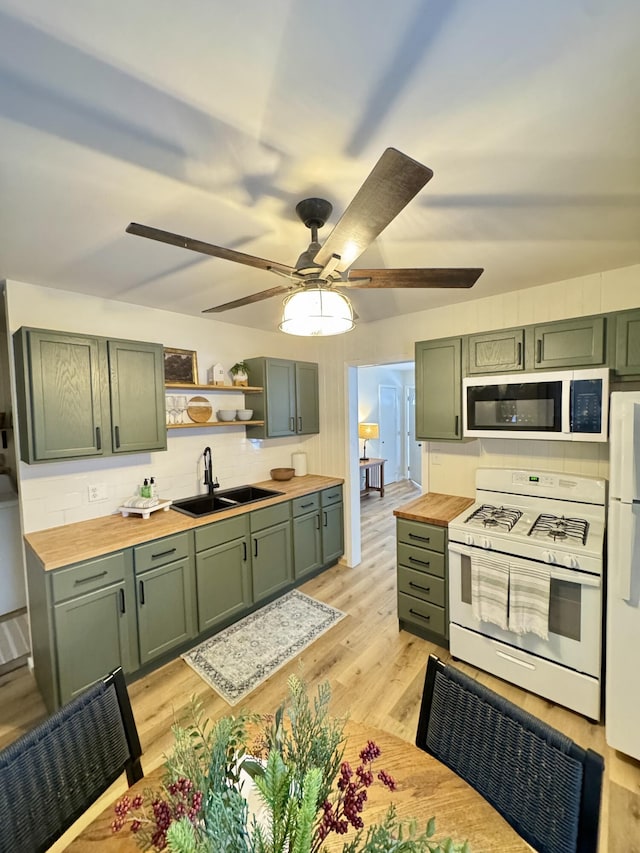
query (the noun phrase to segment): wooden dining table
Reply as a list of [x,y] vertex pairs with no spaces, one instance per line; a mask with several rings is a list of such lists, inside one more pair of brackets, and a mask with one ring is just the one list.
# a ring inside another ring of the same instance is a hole
[[[348,721],[345,727],[347,738],[345,758],[354,769],[359,762],[358,756],[361,749],[372,739],[383,752],[374,765],[375,773],[382,769],[394,776],[398,790],[391,792],[377,780],[368,790],[368,799],[362,814],[365,827],[382,820],[390,804],[395,804],[398,816],[404,819],[415,818],[423,828],[433,815],[436,820],[435,840],[450,837],[457,841],[468,841],[472,853],[529,853],[532,849],[506,822],[484,798],[446,766],[411,743],[389,733],[362,723]],[[65,849],[74,853],[131,853],[140,850],[128,828],[113,834],[111,827],[114,816],[112,804],[86,827],[83,832]],[[129,789],[129,795],[159,786],[163,768],[157,768]],[[341,851],[347,836],[331,836],[325,841],[326,851]]]

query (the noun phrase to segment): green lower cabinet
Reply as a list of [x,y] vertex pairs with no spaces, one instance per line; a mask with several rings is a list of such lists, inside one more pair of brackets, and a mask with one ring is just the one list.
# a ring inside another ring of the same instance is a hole
[[136,586],[140,656],[140,663],[144,664],[165,653],[195,636],[195,615],[193,571],[193,558],[188,558],[157,567],[136,576]]
[[135,609],[131,587],[123,581],[56,604],[53,609],[54,613],[55,649],[58,669],[59,704],[63,704],[118,666],[129,672],[137,668]]
[[327,564],[335,562],[344,552],[344,535],[343,512],[343,504],[339,503],[327,507],[322,510],[322,560],[323,564]]
[[196,554],[196,571],[198,614],[198,629],[201,633],[219,624],[230,621],[235,615],[240,615],[252,604],[250,567],[247,537],[242,537],[213,547]]
[[268,597],[290,585],[293,580],[293,567],[292,552],[291,521],[288,519],[271,527],[251,533],[253,595],[255,603]]
[[322,541],[320,517],[320,511],[316,510],[312,512],[293,519],[292,525],[293,535],[294,576],[299,579],[313,572],[323,564],[322,553]]

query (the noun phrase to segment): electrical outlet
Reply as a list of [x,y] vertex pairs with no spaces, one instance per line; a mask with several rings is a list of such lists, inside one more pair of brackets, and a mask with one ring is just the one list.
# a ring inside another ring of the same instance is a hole
[[438,466],[442,465],[442,458],[440,454],[438,453],[432,453],[431,456],[431,464],[434,466]]
[[88,498],[89,502],[101,501],[107,499],[107,488],[105,483],[96,483],[98,484],[88,485]]

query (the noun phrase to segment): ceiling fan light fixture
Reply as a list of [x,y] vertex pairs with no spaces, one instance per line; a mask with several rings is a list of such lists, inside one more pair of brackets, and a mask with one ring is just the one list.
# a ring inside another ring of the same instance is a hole
[[299,290],[290,295],[284,300],[282,319],[278,329],[288,334],[308,337],[315,336],[328,336],[346,333],[354,328],[353,311],[351,304],[347,297],[336,291],[318,287]]

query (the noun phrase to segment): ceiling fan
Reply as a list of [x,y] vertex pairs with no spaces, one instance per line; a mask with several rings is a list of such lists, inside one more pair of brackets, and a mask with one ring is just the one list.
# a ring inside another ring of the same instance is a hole
[[[483,268],[443,268],[355,269],[351,266],[364,250],[402,210],[433,176],[432,170],[393,148],[387,148],[384,152],[323,244],[318,243],[318,229],[322,228],[332,211],[332,205],[324,199],[310,198],[299,201],[295,212],[311,233],[311,242],[294,267],[136,223],[131,223],[125,230],[129,233],[268,271],[287,279],[287,283],[207,309],[202,313],[221,312],[288,293],[280,328],[288,333],[308,335],[341,333],[353,328],[353,313],[348,299],[335,288],[471,288],[483,272]],[[341,315],[339,322],[334,320],[336,312]]]

